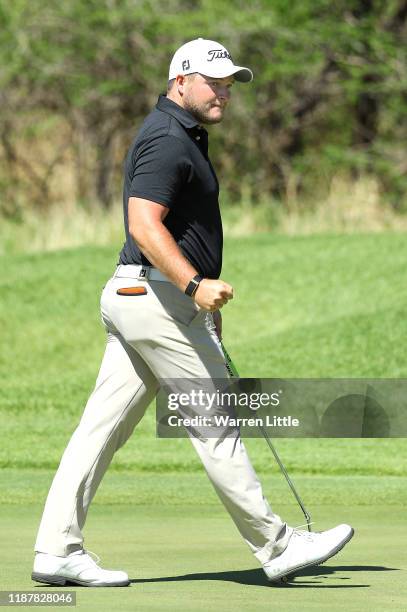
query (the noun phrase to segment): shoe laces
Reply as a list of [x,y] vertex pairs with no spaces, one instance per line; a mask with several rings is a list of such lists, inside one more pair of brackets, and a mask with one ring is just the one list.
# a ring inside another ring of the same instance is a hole
[[[307,530],[302,529],[302,527],[308,527],[308,525],[299,525],[301,526],[294,527],[293,530],[293,535],[306,539],[307,541],[314,542],[315,532],[310,532]],[[313,525],[314,522],[309,523]]]
[[86,550],[84,549],[83,553],[88,555],[94,563],[96,565],[98,565],[100,563],[101,559],[97,554],[92,551],[86,549]]

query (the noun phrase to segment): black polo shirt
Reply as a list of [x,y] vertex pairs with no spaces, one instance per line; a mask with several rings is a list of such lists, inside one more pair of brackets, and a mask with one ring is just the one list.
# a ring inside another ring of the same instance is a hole
[[163,223],[171,233],[184,255],[203,277],[218,278],[221,272],[223,236],[218,198],[219,188],[217,178],[208,156],[208,134],[191,114],[165,96],[161,95],[155,108],[144,121],[126,157],[125,168],[123,200],[126,241],[120,254],[119,263],[151,265],[128,232],[128,199],[133,196],[153,201],[170,208]]

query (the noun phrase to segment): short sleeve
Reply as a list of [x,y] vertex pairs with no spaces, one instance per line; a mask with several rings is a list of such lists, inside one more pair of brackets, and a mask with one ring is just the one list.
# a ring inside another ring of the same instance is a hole
[[188,161],[184,145],[181,140],[173,136],[166,135],[148,141],[141,144],[136,152],[130,186],[129,197],[138,197],[150,200],[164,205],[170,208],[174,206],[178,195],[185,182],[188,175]]

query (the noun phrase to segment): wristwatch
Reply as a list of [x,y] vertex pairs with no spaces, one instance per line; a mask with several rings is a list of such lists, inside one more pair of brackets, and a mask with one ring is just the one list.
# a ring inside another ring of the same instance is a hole
[[195,275],[191,280],[187,286],[185,290],[185,294],[191,297],[193,297],[198,288],[198,287],[200,283],[203,279],[203,277],[199,275]]

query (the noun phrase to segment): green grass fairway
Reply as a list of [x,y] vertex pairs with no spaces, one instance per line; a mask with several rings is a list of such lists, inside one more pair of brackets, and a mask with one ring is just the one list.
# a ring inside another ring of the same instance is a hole
[[[152,405],[129,442],[117,453],[93,503],[86,529],[86,546],[101,556],[103,566],[127,570],[133,581],[130,589],[76,589],[80,610],[147,610],[189,612],[213,608],[222,612],[259,610],[380,612],[407,609],[406,540],[407,468],[405,439],[278,439],[276,445],[319,530],[347,521],[356,528],[355,538],[340,554],[321,567],[302,572],[290,586],[271,588],[215,495],[188,440],[158,440],[155,436],[155,413]],[[373,235],[282,237],[265,234],[226,241],[223,278],[235,287],[235,299],[224,308],[224,341],[242,376],[278,378],[352,377],[407,378],[407,283],[407,240],[403,234],[386,233]],[[118,248],[91,247],[29,256],[0,257],[0,408],[1,430],[0,459],[0,590],[47,590],[30,581],[36,530],[48,489],[65,445],[77,424],[96,378],[106,339],[97,311],[101,290],[116,265]],[[263,439],[247,439],[246,446],[273,509],[293,526],[305,522]]]
[[[210,506],[160,507],[123,505],[114,507],[94,506],[89,517],[92,533],[86,543],[89,549],[97,551],[106,567],[127,569],[132,582],[131,587],[119,589],[68,587],[77,592],[77,607],[82,610],[111,610],[202,611],[212,608],[223,611],[244,610],[251,612],[273,609],[294,612],[301,610],[327,610],[357,612],[367,609],[371,612],[404,611],[407,594],[406,572],[407,564],[405,552],[407,543],[403,508],[381,506],[365,508],[350,506],[345,508],[328,506],[314,507],[322,528],[342,520],[352,520],[357,533],[343,551],[324,565],[301,572],[289,586],[269,587],[262,571],[236,533],[234,527],[221,508]],[[0,510],[2,553],[2,589],[47,591],[46,585],[35,585],[30,581],[32,536],[42,509],[37,506],[31,508],[2,506]]]
[[[405,274],[407,266],[407,243],[404,234],[316,236],[290,238],[264,235],[226,241],[223,277],[235,287],[235,299],[224,308],[224,341],[242,376],[269,377],[407,377],[407,293]],[[95,380],[104,348],[105,336],[99,318],[99,300],[102,287],[114,269],[119,249],[91,247],[51,253],[0,258],[0,320],[2,332],[0,351],[2,442],[0,446],[0,467],[51,469],[57,464],[68,437],[76,425]],[[400,461],[400,454],[404,453],[404,440],[375,440],[282,440],[279,444],[290,469],[316,473],[342,473],[406,475],[406,462]],[[151,471],[196,471],[201,469],[187,440],[158,441],[154,439],[154,415],[151,409],[134,436],[116,457],[112,468]],[[273,469],[266,446],[255,441],[251,446],[257,468],[264,472]]]

